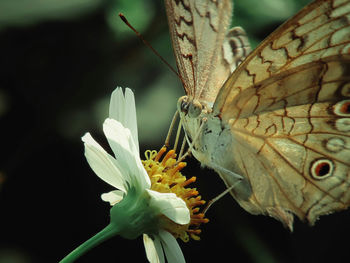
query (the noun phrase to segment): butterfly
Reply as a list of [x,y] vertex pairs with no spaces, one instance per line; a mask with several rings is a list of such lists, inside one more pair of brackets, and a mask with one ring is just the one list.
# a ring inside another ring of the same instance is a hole
[[313,225],[319,216],[345,209],[350,205],[350,0],[316,0],[305,7],[271,34],[251,53],[245,32],[240,28],[229,29],[233,3],[229,0],[165,0],[167,17],[178,70],[186,93],[178,102],[178,109],[183,127],[193,155],[201,164],[216,171],[231,190],[231,194],[241,207],[252,214],[268,215],[280,221],[292,230],[294,215]]

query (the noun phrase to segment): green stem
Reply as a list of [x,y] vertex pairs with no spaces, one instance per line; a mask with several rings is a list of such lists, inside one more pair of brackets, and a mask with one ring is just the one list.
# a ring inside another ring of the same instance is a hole
[[118,233],[118,230],[115,225],[108,224],[110,225],[107,226],[95,235],[86,241],[61,260],[59,263],[69,263],[73,262],[88,251],[101,243],[106,240],[110,238]]

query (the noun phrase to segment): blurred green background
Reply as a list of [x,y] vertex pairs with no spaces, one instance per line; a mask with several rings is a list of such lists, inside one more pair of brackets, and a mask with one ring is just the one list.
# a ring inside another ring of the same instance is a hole
[[[56,262],[103,227],[108,223],[109,205],[100,200],[100,194],[112,189],[93,174],[84,157],[81,136],[88,131],[107,149],[107,143],[102,132],[102,124],[108,113],[109,96],[116,86],[129,87],[135,92],[136,99],[141,150],[161,148],[179,96],[184,94],[178,78],[119,20],[118,13],[123,12],[130,22],[170,64],[175,65],[167,25],[163,0],[0,0],[0,119],[1,123],[0,194],[0,263],[27,263]],[[279,222],[265,216],[252,216],[239,207],[230,196],[226,196],[210,209],[208,216],[211,222],[203,226],[202,241],[192,241],[185,244],[179,241],[188,262],[313,262],[346,261],[348,245],[346,241],[350,233],[350,211],[324,217],[313,228],[296,220],[294,234],[289,233]],[[304,0],[235,0],[233,25],[241,25],[247,30],[252,46],[256,45],[279,25],[310,1]],[[142,239],[129,241],[116,236],[84,256],[79,262],[119,262],[125,258],[131,262],[146,262]],[[184,173],[198,178],[196,185],[205,200],[209,200],[224,190],[224,185],[214,172],[201,168],[197,161],[190,159]]]

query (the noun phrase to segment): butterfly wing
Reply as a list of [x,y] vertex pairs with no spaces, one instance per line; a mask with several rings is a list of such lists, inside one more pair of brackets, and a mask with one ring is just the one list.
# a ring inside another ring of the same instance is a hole
[[227,81],[219,93],[214,106],[216,112],[226,112],[225,107],[230,107],[232,101],[239,91],[246,88],[254,86],[259,82],[282,72],[313,61],[334,55],[348,54],[350,51],[349,39],[350,41],[349,24],[350,16],[349,12],[350,4],[348,0],[318,0],[308,5],[292,18],[285,23],[268,37],[253,51],[236,71]]
[[231,21],[232,9],[232,5],[231,0],[213,1],[215,0],[205,0],[201,1],[191,0],[186,1],[166,0],[165,3],[169,26],[177,65],[186,93],[194,98],[204,101],[213,103],[218,92],[224,82],[238,63],[250,52],[249,44],[244,31],[240,28],[233,29],[226,34]]
[[233,73],[238,66],[248,55],[251,51],[251,50],[248,38],[243,28],[239,27],[235,27],[230,30],[229,31],[226,36],[223,45],[223,57],[226,62],[231,66],[230,71],[230,73]]
[[248,202],[236,197],[239,203],[249,212],[268,214],[282,221],[291,228],[293,219],[290,211],[302,219],[306,219],[312,224],[321,215],[344,209],[350,205],[350,59],[349,51],[350,43],[350,1],[317,0],[305,8],[266,39],[239,67],[223,86],[214,105],[214,115],[219,115],[223,123],[230,129],[235,145],[233,152],[233,160],[238,170],[250,183],[253,193]]

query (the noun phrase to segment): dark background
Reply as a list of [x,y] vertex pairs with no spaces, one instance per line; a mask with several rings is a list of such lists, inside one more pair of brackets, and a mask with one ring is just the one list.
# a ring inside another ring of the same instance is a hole
[[[102,131],[102,124],[108,113],[109,96],[116,86],[129,87],[135,92],[138,118],[141,152],[147,149],[158,149],[162,146],[177,100],[183,93],[180,83],[175,76],[117,17],[118,12],[123,12],[131,22],[171,65],[175,65],[170,43],[163,2],[155,0],[127,0],[113,1],[91,0],[24,0],[20,1],[0,0],[0,154],[0,263],[57,262],[73,249],[103,228],[109,221],[109,204],[101,201],[100,194],[112,188],[95,176],[85,160],[81,136],[88,131],[108,150],[107,144]],[[252,216],[239,207],[230,196],[226,196],[210,209],[208,215],[210,222],[202,227],[201,241],[179,242],[188,262],[226,261],[231,262],[348,262],[348,238],[350,234],[350,212],[346,211],[329,216],[324,216],[313,228],[297,220],[292,234],[278,222],[265,216]],[[236,0],[233,24],[245,26],[253,46],[309,1],[278,0]],[[142,238],[129,241],[116,236],[88,253],[77,262],[119,262],[126,258],[130,262],[146,262]],[[201,168],[195,159],[187,159],[188,167],[183,170],[184,174],[197,177],[196,186],[204,199],[209,200],[224,190],[224,185],[214,172]]]

